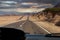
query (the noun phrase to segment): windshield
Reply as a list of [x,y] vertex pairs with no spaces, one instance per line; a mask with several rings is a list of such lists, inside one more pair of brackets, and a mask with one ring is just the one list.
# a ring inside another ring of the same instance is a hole
[[44,35],[47,34],[56,33],[60,33],[60,0],[0,0],[0,27],[14,28],[21,30],[22,30],[27,34],[35,34],[33,35],[40,34]]

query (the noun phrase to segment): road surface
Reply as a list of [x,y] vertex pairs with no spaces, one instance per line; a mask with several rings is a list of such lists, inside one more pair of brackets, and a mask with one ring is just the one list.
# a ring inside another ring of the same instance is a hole
[[[48,34],[48,32],[47,32],[40,27],[34,23],[32,23],[34,22],[29,20],[29,16],[23,16],[19,19],[20,21],[13,23],[3,26],[3,27],[14,28],[22,30],[26,33],[33,34]],[[27,20],[21,20],[25,18]]]

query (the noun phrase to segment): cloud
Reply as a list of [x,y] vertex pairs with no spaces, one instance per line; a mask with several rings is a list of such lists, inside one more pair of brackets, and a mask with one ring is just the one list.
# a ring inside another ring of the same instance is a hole
[[16,4],[18,2],[12,1],[0,1],[1,3],[5,3],[10,4],[15,3]]
[[[38,12],[43,10],[45,10],[40,8],[44,8],[53,7],[53,5],[51,4],[45,4],[43,3],[39,4],[41,3],[29,2],[22,2],[16,5],[18,5],[19,6],[19,10],[17,7],[17,9],[15,8],[14,10],[12,9],[6,9],[0,10],[1,11],[7,12],[8,11],[9,12],[14,11],[24,13],[29,12],[30,13],[34,12]],[[1,5],[0,8],[2,5],[2,9],[4,7],[9,8],[7,7],[12,8],[16,7],[17,6],[15,5],[11,5],[14,3],[18,3],[14,1],[2,1],[2,4],[0,4]]]
[[0,7],[10,7],[12,5],[4,4],[0,4]]
[[23,2],[21,3],[20,4],[20,8],[49,8],[54,6],[52,4],[48,4],[40,3],[42,4],[31,2]]
[[37,6],[39,4],[37,3],[27,2],[23,2],[21,3],[20,4],[20,8],[30,8],[32,6]]
[[38,3],[28,2],[25,2],[21,3],[21,5],[38,5]]
[[0,6],[1,10],[3,8],[16,8],[16,6],[17,2],[13,1],[0,1]]

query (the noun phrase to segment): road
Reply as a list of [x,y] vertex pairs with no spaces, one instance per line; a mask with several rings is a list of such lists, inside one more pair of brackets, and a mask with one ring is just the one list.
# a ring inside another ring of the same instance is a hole
[[[3,26],[3,27],[14,28],[22,30],[26,33],[33,34],[48,34],[48,32],[47,32],[40,27],[34,23],[32,23],[34,22],[29,20],[29,16],[21,16],[23,17],[19,18],[20,21],[13,23]],[[21,20],[25,18],[27,20]]]

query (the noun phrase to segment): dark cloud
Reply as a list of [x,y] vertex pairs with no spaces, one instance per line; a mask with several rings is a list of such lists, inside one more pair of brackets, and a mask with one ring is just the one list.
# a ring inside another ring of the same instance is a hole
[[[31,2],[42,3],[48,3],[55,4],[60,1],[60,0],[0,0],[1,1],[15,1],[19,3],[24,2]],[[28,8],[32,5],[21,5],[18,7],[27,8]],[[0,7],[1,8],[16,8],[16,6],[11,6],[13,7]],[[11,3],[11,5],[12,5],[12,4]],[[44,7],[45,7],[45,6],[44,5]]]
[[[43,3],[41,2],[45,3],[49,3],[54,2],[56,1],[56,2],[60,1],[60,0],[10,0],[9,1],[13,1],[24,2],[36,2]],[[8,0],[0,0],[1,1],[8,1]]]

